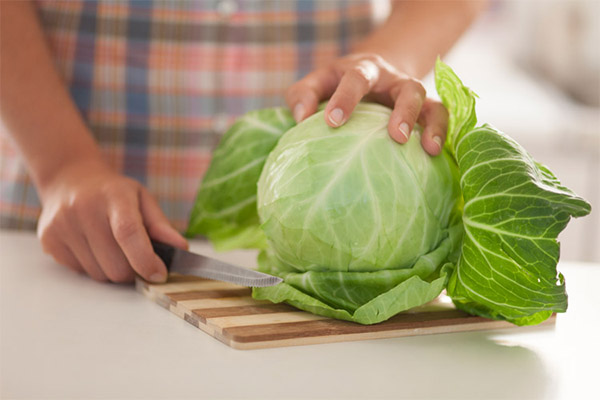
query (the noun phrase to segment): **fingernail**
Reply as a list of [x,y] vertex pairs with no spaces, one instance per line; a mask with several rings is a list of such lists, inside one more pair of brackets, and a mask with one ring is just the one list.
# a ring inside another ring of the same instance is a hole
[[434,136],[432,139],[438,146],[441,151],[442,148],[442,141],[441,137],[437,136]]
[[329,115],[329,121],[336,127],[341,125],[343,121],[344,115],[343,111],[339,108],[336,108],[330,112]]
[[400,122],[398,129],[399,131],[406,139],[408,142],[409,136],[409,127],[407,123],[406,122],[402,122],[401,124]]
[[165,282],[166,278],[166,276],[160,273],[155,273],[150,276],[150,281],[157,283],[161,283]]
[[296,122],[301,122],[305,114],[305,108],[303,104],[301,103],[297,103],[299,104],[296,104],[293,111],[293,115]]

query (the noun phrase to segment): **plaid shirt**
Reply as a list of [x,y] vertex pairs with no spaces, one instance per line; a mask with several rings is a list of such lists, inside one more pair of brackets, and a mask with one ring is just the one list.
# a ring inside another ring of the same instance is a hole
[[[44,0],[36,3],[58,71],[68,86],[72,97],[102,149],[107,162],[126,175],[143,183],[158,200],[162,209],[177,229],[183,230],[200,181],[210,161],[211,153],[223,132],[235,117],[249,110],[284,104],[283,93],[286,88],[312,70],[347,52],[352,42],[364,36],[373,26],[373,12],[370,0],[261,0],[161,0],[100,1],[78,0],[68,1]],[[4,135],[0,135],[0,227],[34,229],[40,212],[40,204],[31,181],[19,157]]]

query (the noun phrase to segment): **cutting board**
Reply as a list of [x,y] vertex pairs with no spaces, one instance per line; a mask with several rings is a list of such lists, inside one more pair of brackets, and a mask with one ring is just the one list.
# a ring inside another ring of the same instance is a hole
[[[455,309],[447,297],[441,296],[426,305],[401,313],[384,322],[369,326],[314,315],[284,304],[274,304],[267,301],[254,300],[251,296],[251,289],[228,283],[172,274],[166,284],[154,284],[138,279],[136,287],[145,295],[191,324],[229,346],[236,349],[253,349],[387,338],[432,334],[506,328],[517,328],[506,321],[496,321],[471,315]],[[543,324],[555,324],[554,315]]]

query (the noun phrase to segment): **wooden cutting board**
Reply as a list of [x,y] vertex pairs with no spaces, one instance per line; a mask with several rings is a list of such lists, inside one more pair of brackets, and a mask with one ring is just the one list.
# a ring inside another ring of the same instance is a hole
[[[507,322],[491,320],[471,315],[455,309],[447,297],[441,296],[432,302],[420,307],[401,313],[382,323],[367,326],[345,321],[336,320],[311,314],[284,304],[274,304],[267,301],[254,300],[251,296],[251,289],[228,283],[172,274],[166,284],[152,284],[140,279],[137,280],[136,288],[148,297],[193,325],[231,347],[237,349],[253,349],[397,337],[517,327]],[[554,315],[543,324],[555,324]]]

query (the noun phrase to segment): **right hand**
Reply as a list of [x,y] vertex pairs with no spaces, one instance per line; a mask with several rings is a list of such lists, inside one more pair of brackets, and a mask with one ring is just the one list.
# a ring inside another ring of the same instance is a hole
[[43,206],[38,226],[38,236],[45,252],[53,256],[57,262],[77,271],[84,272],[97,281],[132,282],[136,274],[149,281],[165,282],[167,274],[166,267],[152,249],[149,237],[182,248],[187,248],[187,241],[171,226],[155,200],[145,188],[138,182],[116,173],[101,162],[87,162],[65,166],[47,183],[40,186],[40,195]]
[[315,70],[289,88],[286,93],[286,100],[294,115],[295,120],[299,122],[316,112],[320,102],[329,99],[324,110],[325,121],[331,128],[336,128],[346,123],[357,104],[364,98],[393,108],[388,125],[388,132],[391,138],[401,144],[408,141],[414,126],[418,121],[423,127],[421,142],[423,149],[432,156],[441,154],[445,140],[449,115],[441,102],[427,98],[425,90],[421,82],[398,70],[375,53],[360,53],[345,56],[334,61],[330,64]]

